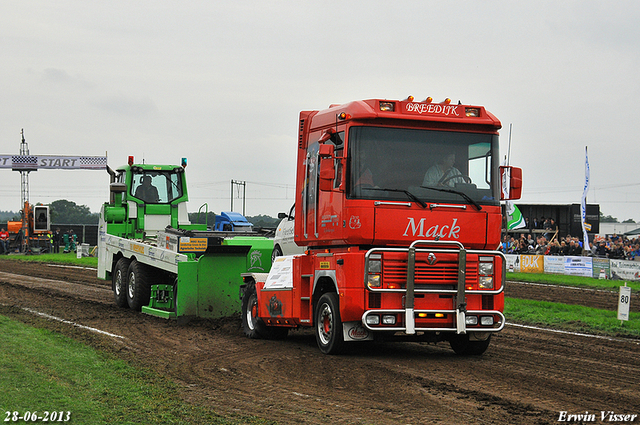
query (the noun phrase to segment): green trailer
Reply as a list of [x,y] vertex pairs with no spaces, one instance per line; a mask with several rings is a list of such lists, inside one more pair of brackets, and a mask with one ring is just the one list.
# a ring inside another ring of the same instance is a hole
[[111,177],[109,202],[103,205],[100,216],[98,242],[98,278],[111,280],[115,301],[118,306],[169,319],[186,319],[192,317],[215,318],[229,316],[240,311],[239,289],[242,284],[242,272],[267,272],[271,266],[272,240],[256,232],[228,232],[209,230],[206,224],[190,224],[185,203],[188,199],[185,172],[186,160],[182,166],[166,165],[134,164],[131,158],[129,164],[114,171],[108,168]]

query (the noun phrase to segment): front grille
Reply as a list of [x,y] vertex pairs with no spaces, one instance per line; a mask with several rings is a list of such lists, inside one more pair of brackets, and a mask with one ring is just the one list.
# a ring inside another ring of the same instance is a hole
[[[458,278],[458,254],[436,254],[436,260],[433,265],[428,263],[428,253],[416,252],[415,271],[415,285],[418,290],[419,286],[434,285],[440,285],[451,286],[453,290],[457,286]],[[404,286],[407,280],[407,254],[400,252],[385,252],[383,255],[382,279],[386,285],[393,284]],[[465,285],[472,285],[477,283],[478,267],[477,256],[473,256],[467,255],[466,264],[466,272]]]
[[369,308],[380,308],[381,306],[381,293],[377,292],[369,292]]

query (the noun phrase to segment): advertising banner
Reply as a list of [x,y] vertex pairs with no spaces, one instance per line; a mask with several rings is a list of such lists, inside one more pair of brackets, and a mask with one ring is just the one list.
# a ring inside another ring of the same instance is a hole
[[565,262],[564,257],[552,256],[544,256],[544,273],[559,274],[564,274],[565,270]]
[[592,258],[588,257],[568,256],[564,257],[565,261],[565,274],[568,275],[591,277],[593,273]]
[[506,264],[506,268],[508,272],[520,272],[520,262],[519,255],[509,254],[505,255],[507,263]]
[[592,277],[596,278],[600,278],[602,272],[605,278],[607,279],[611,278],[610,260],[605,258],[592,258],[593,266],[593,273]]
[[520,268],[521,272],[530,273],[543,273],[544,269],[544,261],[542,255],[520,255],[520,261],[521,263]]
[[640,280],[640,262],[633,261],[619,260],[610,260],[611,272],[611,279],[632,280]]

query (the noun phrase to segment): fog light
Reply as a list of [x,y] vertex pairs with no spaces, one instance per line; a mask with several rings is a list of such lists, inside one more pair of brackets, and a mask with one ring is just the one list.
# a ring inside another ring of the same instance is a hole
[[481,325],[486,326],[491,326],[494,324],[494,320],[493,316],[482,316],[480,319],[480,321]]
[[366,318],[366,324],[371,325],[378,325],[380,322],[380,317],[377,315],[368,315]]
[[383,315],[382,320],[383,324],[388,325],[393,325],[396,323],[396,319],[395,315]]
[[466,316],[465,319],[465,324],[470,326],[474,326],[478,324],[478,317],[476,316]]

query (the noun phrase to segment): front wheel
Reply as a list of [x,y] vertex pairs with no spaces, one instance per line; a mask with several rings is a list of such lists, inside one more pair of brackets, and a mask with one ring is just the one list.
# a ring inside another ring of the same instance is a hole
[[486,340],[470,340],[468,334],[460,334],[456,335],[449,340],[451,348],[453,349],[456,354],[461,355],[467,356],[474,355],[482,355],[486,351],[489,346],[491,338],[491,334]]
[[338,354],[344,349],[343,326],[340,316],[338,296],[336,293],[327,293],[320,298],[317,305],[315,317],[315,333],[318,346],[321,352],[325,354]]
[[128,285],[126,293],[127,295],[127,302],[130,308],[137,311],[140,311],[142,307],[149,304],[151,292],[150,275],[148,268],[143,264],[134,259],[130,264],[128,270]]
[[289,328],[283,327],[279,327],[267,326],[264,322],[258,315],[258,303],[257,292],[254,284],[250,283],[245,289],[242,301],[242,306],[241,310],[243,331],[246,336],[253,339],[284,339],[288,334]]

